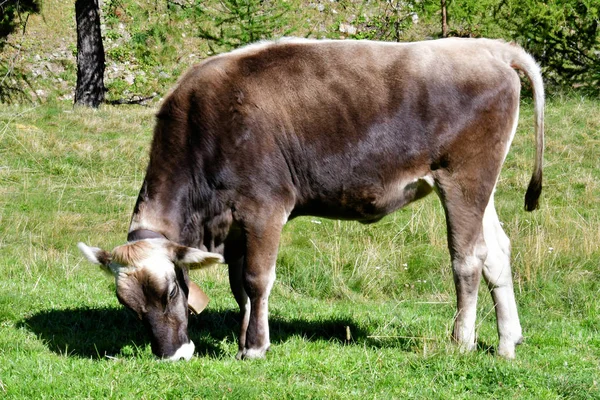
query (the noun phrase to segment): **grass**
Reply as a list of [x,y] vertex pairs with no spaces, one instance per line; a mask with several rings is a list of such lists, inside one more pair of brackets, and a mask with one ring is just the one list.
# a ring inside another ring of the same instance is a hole
[[460,355],[449,341],[455,305],[454,292],[445,241],[445,225],[439,201],[433,195],[370,226],[305,217],[289,222],[284,231],[278,263],[278,278],[271,297],[272,350],[266,360],[236,361],[236,305],[229,291],[225,266],[193,274],[212,300],[206,312],[191,320],[190,334],[197,346],[197,356],[190,363],[162,363],[153,358],[143,328],[116,301],[113,282],[80,257],[75,246],[78,241],[107,248],[122,244],[144,172],[153,122],[153,109],[104,107],[95,112],[58,103],[32,107],[0,106],[0,397],[11,398],[423,398],[435,399],[458,398],[600,398],[600,168],[598,161],[600,118],[598,101],[558,97],[548,103],[545,181],[541,209],[533,213],[522,212],[523,196],[533,162],[532,105],[523,104],[520,127],[502,174],[496,197],[498,212],[513,245],[513,276],[526,340],[512,362],[494,356],[497,337],[492,303],[486,288],[481,288],[478,316],[478,351]]

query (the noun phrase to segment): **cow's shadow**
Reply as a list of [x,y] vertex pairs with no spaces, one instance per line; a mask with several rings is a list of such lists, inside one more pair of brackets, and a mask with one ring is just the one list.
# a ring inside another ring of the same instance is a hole
[[[150,342],[142,324],[133,313],[123,308],[107,308],[101,309],[78,308],[74,309],[50,310],[40,312],[19,322],[19,326],[31,331],[55,353],[67,356],[97,359],[109,356],[127,355],[145,348]],[[360,343],[367,339],[367,332],[349,317],[334,317],[325,320],[311,321],[299,319],[287,320],[272,315],[269,322],[272,344],[280,343],[292,336],[301,336],[311,341],[322,340],[344,343]],[[201,315],[190,317],[189,328],[190,337],[196,345],[196,353],[200,356],[218,357],[232,355],[230,345],[223,346],[222,342],[237,343],[237,333],[239,329],[238,312],[233,310],[219,311],[206,310]],[[348,329],[351,334],[351,341],[346,340]]]

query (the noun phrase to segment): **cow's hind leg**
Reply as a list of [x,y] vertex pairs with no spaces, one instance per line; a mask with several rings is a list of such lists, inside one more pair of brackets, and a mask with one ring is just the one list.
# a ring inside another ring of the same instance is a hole
[[[453,241],[459,241],[466,240],[455,248],[457,249],[452,252],[452,266],[457,298],[457,312],[452,337],[459,345],[464,350],[474,350],[476,346],[476,335],[475,328],[478,290],[480,282],[483,264],[486,254],[486,247],[482,235],[478,234],[462,233],[460,231],[467,226],[458,226],[454,225],[452,231]],[[472,236],[466,239],[465,236]]]
[[450,252],[457,299],[457,310],[452,337],[459,345],[462,350],[473,350],[476,346],[476,336],[475,327],[478,291],[484,263],[487,256],[487,249],[483,234],[482,223],[485,207],[492,188],[478,187],[468,188],[469,196],[465,196],[465,182],[461,185],[447,174],[439,174],[436,180],[437,188],[446,213],[448,244]]
[[483,275],[488,285],[494,302],[497,320],[497,326],[499,338],[498,354],[507,358],[514,358],[516,345],[521,343],[523,339],[514,293],[510,262],[510,242],[502,228],[495,209],[492,195],[485,211],[483,223],[484,235],[488,250],[487,257],[484,264]]

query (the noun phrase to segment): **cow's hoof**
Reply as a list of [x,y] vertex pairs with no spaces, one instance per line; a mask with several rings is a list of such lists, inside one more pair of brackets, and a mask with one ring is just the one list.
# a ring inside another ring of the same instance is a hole
[[240,360],[245,359],[262,359],[266,357],[266,352],[271,348],[269,347],[262,349],[246,349],[238,351],[237,356],[236,354],[236,359]]
[[509,359],[515,359],[515,346],[522,344],[524,340],[523,336],[519,336],[518,340],[512,341],[513,340],[504,341],[500,341],[498,349],[498,355],[504,358]]
[[518,340],[514,343],[517,345],[521,345],[524,341],[524,337],[522,336],[520,336]]
[[458,349],[461,354],[465,354],[473,352],[477,349],[477,347],[476,343],[458,343]]
[[498,355],[506,359],[514,359],[515,357],[515,346],[513,345],[511,346],[499,346],[498,351]]
[[476,340],[476,336],[474,334],[473,336],[466,339],[460,340],[457,339],[458,335],[453,335],[452,337],[452,341],[454,342],[458,349],[460,353],[467,353],[475,351],[477,348]]

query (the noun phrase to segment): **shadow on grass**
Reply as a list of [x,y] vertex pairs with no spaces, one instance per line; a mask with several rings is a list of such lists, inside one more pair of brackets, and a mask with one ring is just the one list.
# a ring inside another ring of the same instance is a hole
[[488,343],[478,339],[477,342],[477,351],[481,353],[485,353],[490,355],[495,356],[497,351],[496,347]]
[[[115,308],[97,309],[79,308],[77,309],[51,310],[38,313],[20,322],[19,326],[31,331],[55,353],[67,356],[97,359],[117,355],[128,356],[121,350],[126,346],[143,349],[151,342],[138,318],[126,309]],[[292,336],[301,336],[310,341],[324,340],[341,343],[365,343],[368,333],[349,318],[334,318],[318,321],[298,320],[285,320],[274,315],[269,322],[272,343],[277,344],[285,341]],[[208,310],[199,315],[190,317],[188,330],[190,337],[195,342],[197,355],[215,357],[233,355],[226,353],[218,343],[225,339],[237,343],[237,335],[239,328],[238,313],[234,311],[214,311]],[[347,342],[347,326],[350,331],[352,339]]]

